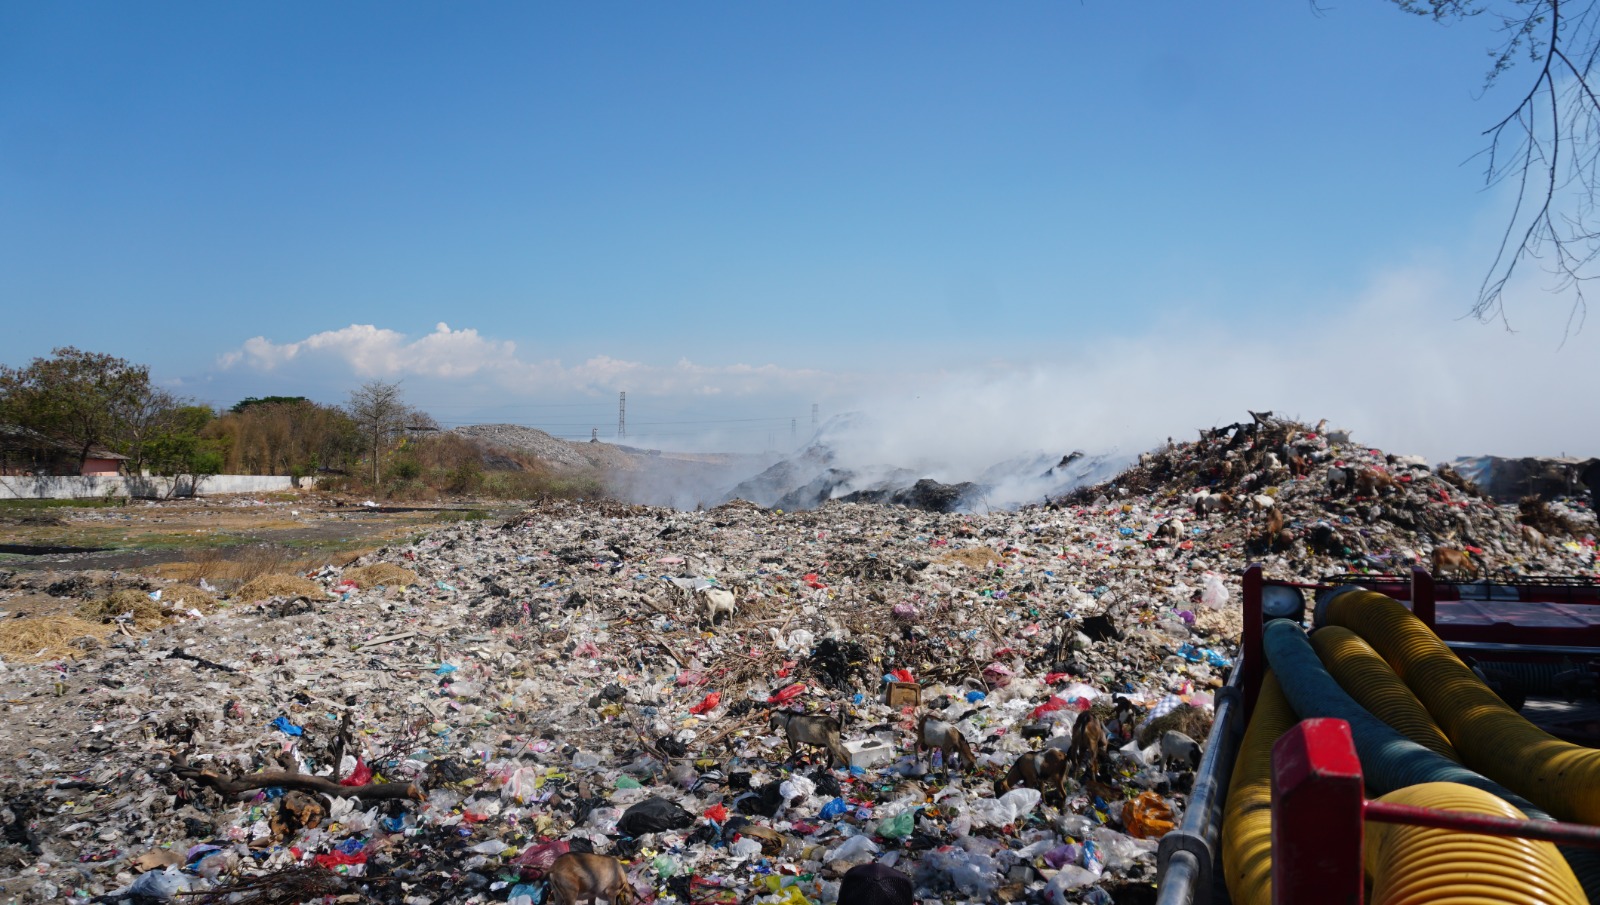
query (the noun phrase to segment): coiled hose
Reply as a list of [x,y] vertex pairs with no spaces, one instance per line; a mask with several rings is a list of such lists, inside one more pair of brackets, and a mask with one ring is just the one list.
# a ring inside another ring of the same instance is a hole
[[[1428,903],[1513,903],[1517,905],[1582,905],[1588,901],[1572,872],[1552,843],[1509,837],[1495,837],[1408,825],[1371,822],[1366,824],[1365,855],[1366,869],[1373,882],[1372,905],[1424,905]],[[1526,819],[1518,810],[1486,792],[1452,783],[1425,783],[1390,793],[1378,800],[1429,808]]]
[[1537,728],[1506,705],[1461,662],[1432,631],[1395,600],[1371,591],[1348,591],[1324,599],[1317,607],[1317,624],[1348,627],[1369,642],[1419,698],[1449,738],[1464,763],[1531,799],[1560,819],[1600,826],[1600,751],[1562,741]]
[[1300,625],[1283,618],[1269,621],[1264,630],[1264,646],[1267,662],[1278,676],[1281,687],[1292,708],[1303,718],[1332,717],[1348,721],[1362,766],[1367,791],[1372,794],[1382,794],[1419,783],[1445,781],[1471,786],[1502,798],[1525,811],[1545,816],[1533,805],[1502,786],[1411,741],[1360,706],[1330,675],[1318,658]]
[[1288,704],[1272,671],[1265,673],[1251,719],[1241,742],[1230,781],[1222,828],[1222,864],[1229,897],[1235,905],[1271,905],[1271,765],[1273,744],[1299,720]]
[[1321,662],[1340,686],[1364,708],[1408,739],[1453,762],[1460,763],[1460,758],[1422,704],[1382,657],[1355,633],[1339,626],[1329,626],[1314,632],[1309,639]]

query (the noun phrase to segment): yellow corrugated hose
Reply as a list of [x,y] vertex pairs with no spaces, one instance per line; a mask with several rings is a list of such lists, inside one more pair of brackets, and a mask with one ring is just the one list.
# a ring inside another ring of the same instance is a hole
[[1273,744],[1299,720],[1289,706],[1271,670],[1265,674],[1253,714],[1241,743],[1230,782],[1222,829],[1222,862],[1230,898],[1235,905],[1271,905],[1271,765]]
[[[1365,855],[1367,874],[1374,879],[1372,905],[1422,905],[1426,903],[1544,905],[1583,905],[1588,901],[1568,865],[1552,843],[1511,837],[1497,837],[1407,825],[1370,822],[1366,824]],[[1455,783],[1423,783],[1392,792],[1377,800],[1428,808],[1526,819],[1519,810],[1490,793]]]
[[1344,626],[1362,637],[1381,655],[1430,712],[1467,766],[1511,789],[1561,820],[1600,825],[1600,751],[1564,742],[1535,727],[1500,700],[1426,626],[1399,603],[1383,595],[1365,591],[1350,591],[1325,600],[1318,608],[1317,624]]
[[1320,660],[1339,685],[1364,708],[1410,740],[1456,763],[1460,763],[1460,757],[1419,700],[1376,651],[1352,631],[1338,626],[1328,626],[1314,632],[1309,639]]

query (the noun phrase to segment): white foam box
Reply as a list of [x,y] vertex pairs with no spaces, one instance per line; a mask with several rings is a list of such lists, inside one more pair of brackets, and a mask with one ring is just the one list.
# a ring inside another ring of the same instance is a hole
[[851,766],[863,769],[869,769],[888,764],[894,760],[895,753],[892,745],[880,739],[869,738],[844,742],[844,746],[851,759]]

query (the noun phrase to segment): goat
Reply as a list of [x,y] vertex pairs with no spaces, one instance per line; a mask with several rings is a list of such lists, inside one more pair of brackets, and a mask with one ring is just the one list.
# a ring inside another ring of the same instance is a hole
[[707,588],[696,592],[696,596],[704,607],[711,624],[715,625],[719,614],[731,619],[737,614],[737,601],[733,592],[719,588]]
[[614,857],[589,853],[568,852],[556,858],[548,873],[549,885],[555,905],[578,905],[582,902],[596,903],[602,897],[612,905],[630,905],[634,898],[634,891],[620,862]]
[[1078,717],[1073,728],[1067,755],[1078,773],[1093,778],[1101,773],[1102,760],[1108,745],[1104,726],[1092,715],[1092,711],[1083,711]]
[[1190,770],[1198,768],[1202,754],[1200,745],[1191,737],[1181,732],[1170,730],[1162,734],[1160,742],[1160,757],[1164,766],[1169,766],[1173,760],[1177,760]]
[[1065,782],[1069,764],[1066,753],[1057,748],[1046,748],[1039,751],[1032,751],[1020,755],[1003,778],[995,781],[995,790],[997,797],[1017,787],[1034,788],[1047,798],[1052,789],[1059,795],[1062,802],[1066,800]]
[[947,765],[958,755],[967,770],[975,767],[976,762],[969,743],[961,732],[954,725],[935,718],[930,714],[925,713],[919,718],[917,736],[917,747],[919,755],[924,749],[937,749],[941,751],[944,761]]
[[823,748],[844,767],[848,768],[851,762],[850,757],[841,740],[841,723],[836,719],[829,716],[799,714],[789,710],[775,710],[769,718],[769,728],[773,730],[783,729],[792,754],[799,755],[801,745]]
[[1431,563],[1433,571],[1437,574],[1443,574],[1447,571],[1458,574],[1464,572],[1476,576],[1480,570],[1478,564],[1467,551],[1444,547],[1435,547],[1431,553]]

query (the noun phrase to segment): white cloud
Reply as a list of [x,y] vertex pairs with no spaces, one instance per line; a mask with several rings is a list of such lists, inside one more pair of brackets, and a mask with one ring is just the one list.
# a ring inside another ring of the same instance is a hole
[[[1600,455],[1600,422],[1593,418],[1593,362],[1600,360],[1600,330],[1588,329],[1562,341],[1567,302],[1539,292],[1532,282],[1515,293],[1518,333],[1463,318],[1473,290],[1437,267],[1415,266],[1379,276],[1357,297],[1313,306],[1286,304],[1281,312],[1244,321],[1228,312],[1192,312],[1120,338],[1086,341],[1049,361],[950,361],[915,363],[910,350],[874,350],[871,359],[902,364],[878,374],[784,368],[772,364],[633,361],[600,354],[574,364],[526,357],[514,343],[442,324],[418,338],[374,325],[354,325],[281,344],[258,336],[220,358],[220,366],[250,375],[345,386],[348,377],[401,379],[425,396],[481,401],[485,409],[522,399],[616,394],[733,411],[753,400],[781,414],[800,411],[813,400],[824,399],[829,414],[850,408],[866,411],[874,428],[848,440],[847,463],[937,467],[939,475],[956,479],[1013,456],[1040,451],[1138,451],[1170,437],[1193,438],[1195,429],[1244,419],[1246,410],[1267,410],[1350,428],[1360,442],[1438,460],[1468,453]],[[765,442],[770,431],[760,425],[737,437],[675,431],[659,441],[679,448],[726,448]],[[1005,337],[998,337],[990,354],[1005,355]]]
[[261,373],[275,372],[290,366],[347,371],[359,377],[391,379],[418,377],[446,382],[483,376],[513,394],[627,391],[640,396],[717,396],[800,391],[838,383],[841,375],[815,370],[740,363],[713,366],[683,359],[671,364],[653,364],[598,355],[569,367],[559,359],[529,360],[519,356],[515,342],[489,339],[473,328],[453,329],[441,321],[432,333],[413,339],[395,330],[359,324],[317,333],[295,342],[277,343],[258,335],[217,359],[221,369],[243,369]]

